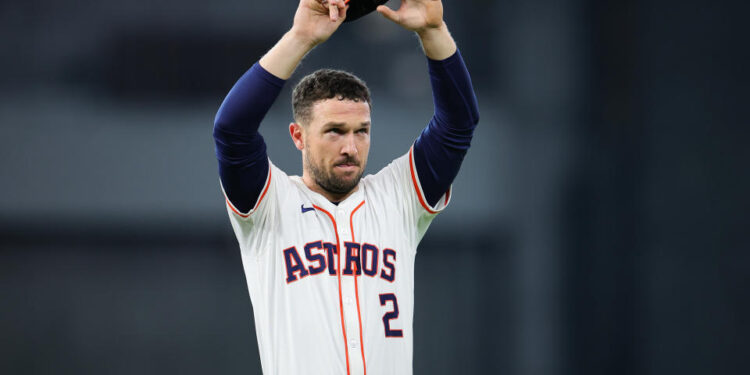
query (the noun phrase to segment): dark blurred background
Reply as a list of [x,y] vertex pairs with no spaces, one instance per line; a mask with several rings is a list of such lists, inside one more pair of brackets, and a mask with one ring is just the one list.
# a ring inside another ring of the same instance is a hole
[[[748,232],[748,71],[747,6],[708,1],[482,0],[444,0],[446,18],[474,78],[482,117],[473,146],[456,181],[452,205],[434,223],[420,247],[416,263],[415,374],[747,374],[750,259]],[[260,374],[251,307],[237,245],[228,221],[219,186],[211,134],[214,114],[232,83],[289,28],[297,1],[179,0],[81,1],[32,0],[0,3],[0,362],[1,374]],[[323,66],[350,69],[371,84],[374,96],[371,174],[405,151],[431,116],[431,99],[425,61],[415,37],[374,15],[345,26],[308,56],[291,81]],[[301,173],[300,156],[286,135],[291,113],[288,85],[262,126],[272,160],[292,175]]]

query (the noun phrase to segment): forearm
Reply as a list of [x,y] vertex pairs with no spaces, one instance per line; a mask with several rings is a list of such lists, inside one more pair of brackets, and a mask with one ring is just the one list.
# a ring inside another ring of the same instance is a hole
[[262,120],[281,91],[285,81],[271,74],[256,63],[244,74],[240,77],[225,98],[217,112],[214,123],[215,128],[236,134],[252,134],[256,132]]
[[456,49],[452,55],[442,60],[428,59],[428,68],[432,90],[435,111],[434,115],[438,122],[448,127],[455,129],[473,128],[478,122],[479,113],[477,101],[470,75],[460,52]]
[[310,38],[302,35],[293,28],[289,31],[260,59],[259,64],[267,71],[279,78],[285,80],[289,78],[306,54],[316,46],[315,42],[311,41]]
[[449,32],[446,24],[443,22],[438,28],[430,28],[417,32],[424,52],[427,57],[433,60],[443,60],[453,55],[457,50],[456,44]]

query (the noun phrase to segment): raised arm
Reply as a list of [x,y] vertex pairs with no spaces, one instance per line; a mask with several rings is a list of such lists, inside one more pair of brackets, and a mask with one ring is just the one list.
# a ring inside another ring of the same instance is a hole
[[414,143],[414,160],[420,183],[428,203],[433,207],[449,188],[456,176],[472,139],[474,130],[479,120],[478,106],[468,71],[443,19],[443,8],[440,0],[402,0],[400,8],[395,11],[385,6],[379,6],[376,10],[385,17],[407,29],[416,32],[419,37],[428,62],[435,112],[430,122]]
[[228,199],[239,212],[246,213],[253,208],[265,184],[269,171],[269,167],[265,142],[257,130],[262,120],[280,92],[285,82],[292,74],[304,56],[317,45],[328,39],[344,20],[346,12],[344,0],[300,0],[292,28],[255,64],[237,81],[223,102],[215,118],[213,133],[214,137],[222,187]]

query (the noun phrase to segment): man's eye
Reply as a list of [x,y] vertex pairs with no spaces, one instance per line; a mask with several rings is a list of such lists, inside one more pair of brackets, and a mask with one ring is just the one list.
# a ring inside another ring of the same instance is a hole
[[340,129],[336,128],[332,128],[327,131],[328,133],[341,134],[342,134],[342,131]]

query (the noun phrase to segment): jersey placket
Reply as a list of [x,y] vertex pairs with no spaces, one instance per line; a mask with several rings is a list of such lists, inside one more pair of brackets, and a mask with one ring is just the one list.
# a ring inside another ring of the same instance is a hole
[[339,262],[339,269],[342,273],[341,282],[341,288],[344,316],[346,331],[348,356],[350,363],[350,374],[365,374],[365,369],[360,339],[362,336],[359,327],[359,317],[357,307],[357,293],[355,287],[355,280],[357,268],[353,268],[355,275],[344,275],[343,271],[347,267],[346,260],[347,249],[344,243],[353,239],[350,227],[350,216],[352,212],[343,208],[336,208],[336,215],[337,227],[341,244]]

